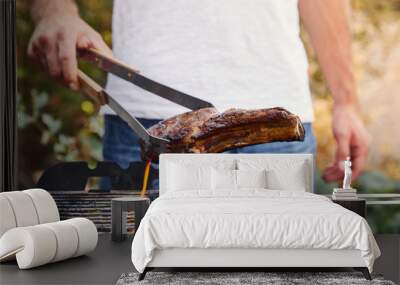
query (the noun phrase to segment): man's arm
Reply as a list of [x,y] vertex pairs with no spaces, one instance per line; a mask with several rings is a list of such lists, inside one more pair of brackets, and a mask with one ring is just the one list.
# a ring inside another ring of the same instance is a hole
[[101,36],[80,18],[77,6],[74,0],[33,0],[31,8],[31,12],[32,18],[36,25],[35,30],[30,40],[28,48],[28,53],[31,58],[38,59],[53,77],[61,77],[70,88],[78,90],[76,48],[96,48],[110,55],[111,51],[104,42]]
[[299,0],[299,5],[300,15],[305,28],[310,36],[312,45],[316,53],[320,65],[327,82],[329,88],[334,98],[333,117],[332,127],[337,146],[335,161],[324,172],[323,178],[328,181],[337,181],[343,177],[343,169],[342,162],[348,156],[352,157],[353,165],[353,179],[358,177],[365,163],[368,153],[369,136],[359,115],[359,110],[354,76],[352,70],[352,61],[351,38],[348,17],[348,13],[350,9],[348,0]]

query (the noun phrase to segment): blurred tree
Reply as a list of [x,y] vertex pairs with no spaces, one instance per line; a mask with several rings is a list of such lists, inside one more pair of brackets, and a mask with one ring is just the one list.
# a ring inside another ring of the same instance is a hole
[[[18,82],[19,161],[19,188],[31,187],[45,168],[59,160],[65,161],[78,160],[85,160],[91,163],[101,160],[101,138],[103,130],[102,117],[97,114],[97,107],[83,96],[64,87],[48,76],[37,63],[30,61],[27,56],[27,46],[34,27],[30,17],[30,1],[17,1],[17,54],[18,68],[17,72]],[[95,29],[101,33],[107,43],[111,46],[111,29],[112,1],[106,1],[87,0],[77,2],[80,7],[81,16]],[[89,64],[81,62],[81,68],[97,81],[104,84],[106,75],[98,69],[91,68]]]

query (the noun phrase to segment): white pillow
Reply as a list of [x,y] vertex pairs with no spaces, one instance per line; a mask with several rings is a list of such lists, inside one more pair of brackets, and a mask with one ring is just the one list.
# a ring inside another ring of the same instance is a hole
[[215,190],[220,190],[233,191],[237,189],[236,174],[236,170],[228,169],[222,169],[212,168],[212,189]]
[[168,163],[168,191],[183,191],[192,190],[207,189],[211,189],[211,167],[190,165],[184,165],[173,163]]
[[293,158],[269,160],[260,159],[254,158],[256,159],[238,159],[238,168],[241,170],[249,170],[258,171],[262,169],[266,169],[267,183],[267,188],[273,190],[307,191],[305,189],[311,189],[310,183],[312,183],[310,179],[310,169],[308,161],[295,159]]
[[233,191],[244,188],[267,188],[267,178],[265,169],[260,171],[254,170],[241,170],[219,169],[213,168],[211,174],[212,172],[212,188],[216,194],[216,192],[228,192]]
[[305,185],[308,185],[305,163],[296,164],[288,171],[280,170],[276,169],[268,170],[267,173],[268,189],[277,190],[301,191],[306,192]]
[[236,170],[236,175],[237,187],[238,189],[247,188],[267,188],[267,172],[264,168],[263,170]]

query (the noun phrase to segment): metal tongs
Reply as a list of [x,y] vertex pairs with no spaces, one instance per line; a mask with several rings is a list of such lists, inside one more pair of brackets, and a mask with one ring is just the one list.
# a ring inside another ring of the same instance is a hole
[[[214,107],[211,103],[202,100],[174,89],[152,80],[140,74],[135,70],[122,63],[117,60],[106,55],[94,49],[78,50],[79,58],[95,63],[101,69],[122,78],[143,89],[179,105],[195,110],[208,107]],[[136,118],[132,116],[109,94],[96,82],[79,69],[78,74],[81,90],[87,95],[101,105],[107,105],[122,119],[128,124],[139,137],[144,145],[145,150],[151,150],[156,153],[168,152],[168,148],[169,140],[163,138],[152,136],[140,122]]]

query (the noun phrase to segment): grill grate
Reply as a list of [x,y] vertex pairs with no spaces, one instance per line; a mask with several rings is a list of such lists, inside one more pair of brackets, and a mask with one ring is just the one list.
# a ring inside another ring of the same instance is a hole
[[[60,219],[63,220],[78,217],[82,217],[87,218],[94,222],[99,232],[111,232],[111,199],[126,196],[139,196],[139,192],[130,190],[129,191],[121,190],[116,191],[104,192],[64,191],[50,192],[58,207],[60,215]],[[134,215],[128,215],[128,221],[129,228],[134,228]]]

